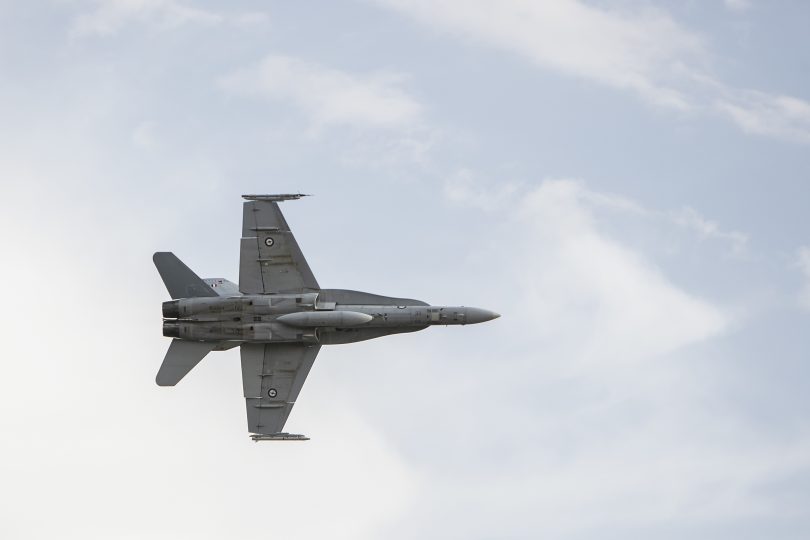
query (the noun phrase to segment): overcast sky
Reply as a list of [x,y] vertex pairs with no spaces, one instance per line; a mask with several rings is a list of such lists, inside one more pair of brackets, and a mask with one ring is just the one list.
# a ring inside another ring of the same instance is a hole
[[[9,539],[436,538],[483,539],[805,539],[810,537],[810,217],[810,33],[810,6],[802,0],[715,0],[668,2],[637,0],[370,0],[364,1],[0,0],[0,228],[3,248],[2,373],[0,391],[0,537]],[[321,285],[493,309],[503,317],[485,325],[443,328],[322,350],[286,428],[313,437],[306,443],[252,443],[247,435],[237,350],[212,354],[175,388],[158,388],[153,381],[169,341],[161,336],[160,303],[169,298],[150,260],[154,251],[172,250],[203,277],[237,278],[242,194],[293,191],[317,195],[282,207]]]

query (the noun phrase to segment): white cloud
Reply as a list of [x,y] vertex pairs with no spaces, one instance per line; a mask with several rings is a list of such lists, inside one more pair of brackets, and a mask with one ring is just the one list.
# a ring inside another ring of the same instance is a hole
[[138,124],[133,131],[131,137],[132,142],[135,146],[143,148],[153,148],[156,144],[155,124],[151,121],[143,121]]
[[741,255],[745,253],[748,245],[748,236],[742,232],[736,231],[728,231],[721,229],[719,225],[714,221],[705,218],[692,208],[687,207],[675,212],[671,213],[671,217],[676,224],[690,229],[698,233],[702,239],[710,239],[726,242],[731,246],[731,250],[734,255]]
[[750,0],[724,0],[724,4],[729,10],[734,11],[740,12],[748,10],[751,6]]
[[719,334],[729,325],[730,318],[723,310],[675,286],[644,256],[603,234],[595,223],[591,204],[594,194],[575,181],[557,180],[546,182],[525,197],[518,207],[518,220],[534,244],[524,250],[530,255],[520,266],[521,270],[514,279],[521,280],[534,321],[540,332],[565,336],[577,344],[578,355],[589,365],[596,363],[621,364],[645,361]]
[[680,76],[685,58],[702,56],[702,45],[697,36],[685,30],[663,11],[647,7],[625,11],[602,9],[574,0],[560,0],[553,2],[535,2],[524,0],[378,0],[382,4],[406,13],[425,23],[456,34],[473,41],[480,42],[519,54],[542,66],[635,92],[653,103],[683,109],[691,107],[688,98],[670,84],[669,79]]
[[[588,189],[583,183],[566,180],[547,180],[537,187],[489,185],[475,181],[474,172],[464,171],[448,182],[446,196],[455,203],[471,207],[487,225],[465,253],[463,243],[456,254],[467,273],[488,279],[478,293],[483,305],[498,309],[504,316],[487,328],[475,328],[484,335],[457,361],[452,339],[444,352],[433,341],[398,363],[419,374],[430,368],[432,376],[420,378],[420,392],[434,399],[409,401],[407,417],[430,418],[443,437],[442,449],[421,462],[431,486],[387,537],[410,538],[429,533],[434,536],[584,538],[621,535],[628,530],[662,530],[674,523],[703,531],[702,523],[726,524],[753,517],[775,520],[803,512],[802,500],[787,504],[767,487],[810,469],[807,437],[784,441],[767,435],[722,400],[728,373],[712,371],[719,341],[714,341],[709,356],[700,344],[724,335],[734,319],[729,310],[677,284],[652,263],[645,249],[609,232],[603,223],[618,214],[644,228],[654,218],[703,238],[707,219],[683,225],[622,196]],[[406,398],[386,387],[387,399]]]
[[810,144],[810,103],[803,100],[788,96],[773,95],[752,91],[734,92],[716,102],[716,109],[736,123],[745,133],[767,136],[806,144]]
[[588,190],[583,190],[579,197],[590,204],[605,209],[646,218],[652,220],[663,221],[695,233],[703,240],[712,240],[727,244],[732,254],[738,256],[746,254],[748,243],[748,236],[740,231],[722,229],[718,223],[705,217],[692,207],[685,207],[675,211],[658,211],[649,209],[630,199],[613,194],[601,193]]
[[191,23],[209,25],[220,24],[223,20],[222,15],[202,9],[191,7],[184,3],[176,0],[95,0],[96,7],[93,11],[80,15],[75,19],[72,31],[74,35],[80,36],[97,35],[101,36],[114,34],[131,21],[147,22],[165,28],[171,28]]
[[[764,519],[774,523],[791,516],[803,515],[802,502],[768,497],[766,485],[773,480],[807,472],[809,446],[807,439],[791,445],[752,442],[724,427],[722,418],[700,418],[707,412],[688,405],[676,415],[655,398],[634,405],[647,411],[630,408],[624,411],[618,405],[590,397],[575,411],[554,411],[559,420],[555,422],[549,413],[536,415],[542,436],[520,452],[509,446],[510,464],[493,473],[491,469],[469,470],[465,476],[437,483],[432,492],[424,494],[424,505],[443,517],[430,527],[447,527],[441,532],[461,538],[516,537],[587,538],[620,537],[628,530],[670,531],[673,524],[702,531],[707,523],[722,529],[743,519]],[[600,423],[630,410],[634,412],[632,429],[620,429]],[[707,428],[725,432],[727,441],[720,441],[705,432]],[[625,385],[611,390],[619,395],[633,385]],[[681,399],[694,399],[693,393],[687,389]],[[532,427],[515,425],[516,434]],[[413,537],[406,532],[397,538]]]
[[[708,113],[718,111],[731,120],[746,133],[769,136],[801,143],[810,143],[810,104],[797,98],[728,87],[707,69],[712,58],[700,36],[681,25],[665,10],[651,7],[645,2],[626,2],[588,3],[578,0],[559,0],[544,2],[525,0],[372,0],[376,3],[406,14],[425,24],[475,43],[480,43],[520,55],[538,66],[634,93],[650,103],[670,108]],[[728,2],[729,7],[740,9],[748,3],[738,0]]]
[[810,311],[810,247],[806,246],[802,246],[797,252],[796,262],[803,275],[805,282],[799,293],[799,304]]
[[226,23],[238,27],[244,27],[267,23],[269,16],[263,12],[223,12],[193,7],[190,2],[179,0],[89,0],[89,4],[94,5],[91,10],[75,17],[70,33],[77,37],[100,36],[110,36],[116,34],[127,25],[135,22],[166,30],[188,25],[215,26]]
[[[572,181],[572,186],[578,186],[575,197],[580,203],[596,209],[634,216],[658,224],[673,225],[696,234],[701,240],[713,240],[727,245],[730,253],[736,256],[745,255],[748,247],[748,236],[740,231],[724,229],[715,221],[706,218],[693,208],[685,207],[675,211],[659,211],[646,208],[635,201],[615,194],[594,191],[582,188],[580,184]],[[531,189],[525,183],[513,181],[501,181],[494,185],[486,185],[472,170],[463,168],[448,177],[444,182],[444,194],[449,200],[490,212],[502,211],[506,207],[514,208],[517,201],[527,196]]]
[[453,201],[499,214],[507,213],[513,216],[512,231],[519,231],[511,267],[514,271],[507,281],[515,283],[521,291],[520,316],[515,324],[526,324],[525,331],[553,337],[557,343],[565,342],[576,357],[587,365],[602,364],[609,366],[645,361],[720,334],[728,327],[731,317],[724,310],[675,286],[644,255],[606,235],[596,223],[596,213],[607,210],[627,213],[640,219],[660,218],[681,227],[686,226],[704,236],[724,236],[713,222],[702,219],[696,212],[687,212],[677,222],[665,214],[645,209],[633,201],[614,195],[587,190],[579,181],[549,179],[533,190],[511,184],[487,186],[475,181],[468,170],[445,182],[445,194]]
[[417,101],[400,88],[403,79],[403,75],[379,72],[368,75],[357,75],[282,55],[270,55],[257,65],[242,69],[223,78],[221,85],[227,90],[236,94],[293,102],[307,115],[315,126],[344,125],[385,128],[397,128],[413,126],[419,122],[422,108]]
[[489,211],[502,210],[504,206],[512,204],[517,193],[526,189],[523,185],[513,182],[502,182],[493,187],[485,186],[478,181],[473,171],[466,169],[461,169],[444,181],[444,195],[451,201]]
[[249,11],[251,12],[238,13],[232,17],[232,21],[235,26],[242,27],[247,27],[257,25],[266,24],[271,20],[267,13],[255,11]]

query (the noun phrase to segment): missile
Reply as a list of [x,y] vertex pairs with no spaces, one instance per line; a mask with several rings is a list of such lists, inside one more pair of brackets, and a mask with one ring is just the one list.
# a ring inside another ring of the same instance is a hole
[[295,193],[293,194],[246,194],[242,195],[243,199],[254,201],[263,201],[280,202],[288,200],[296,200],[310,195],[307,194]]
[[302,441],[311,440],[304,435],[299,434],[295,434],[280,432],[281,433],[265,434],[251,434],[251,438],[254,442],[263,441],[279,441],[283,440]]
[[342,311],[329,311],[301,312],[291,313],[279,316],[276,320],[289,326],[298,327],[332,327],[337,328],[358,326],[366,323],[372,320],[372,316],[364,313],[349,311]]

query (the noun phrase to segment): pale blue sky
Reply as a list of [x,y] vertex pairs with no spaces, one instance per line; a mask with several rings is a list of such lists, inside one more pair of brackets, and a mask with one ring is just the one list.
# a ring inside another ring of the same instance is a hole
[[[11,300],[2,317],[6,345],[1,382],[0,536],[7,538],[509,538],[806,538],[810,532],[810,368],[810,222],[807,216],[810,137],[810,9],[802,1],[716,0],[659,3],[640,0],[374,0],[350,2],[197,2],[178,0],[0,1],[0,178],[2,182],[3,278]],[[304,191],[317,196],[282,207],[321,285],[495,309],[504,317],[487,325],[420,332],[322,351],[287,427],[313,437],[306,444],[256,445],[246,437],[237,351],[214,354],[173,390],[152,382],[168,341],[160,336],[159,304],[167,296],[151,263],[151,252],[171,249],[203,276],[236,279],[242,193]]]

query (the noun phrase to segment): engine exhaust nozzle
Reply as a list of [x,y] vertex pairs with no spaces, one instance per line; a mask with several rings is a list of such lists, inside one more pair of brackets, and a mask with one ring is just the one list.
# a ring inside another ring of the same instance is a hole
[[180,338],[180,332],[179,323],[172,321],[163,321],[163,337]]
[[178,300],[171,300],[173,301],[162,302],[162,313],[164,318],[175,319],[180,317],[179,302]]

